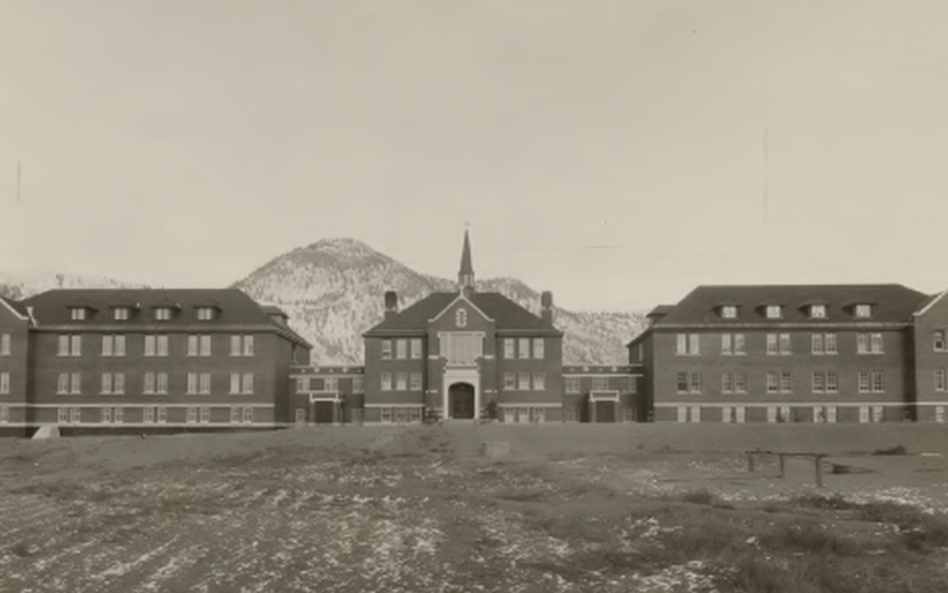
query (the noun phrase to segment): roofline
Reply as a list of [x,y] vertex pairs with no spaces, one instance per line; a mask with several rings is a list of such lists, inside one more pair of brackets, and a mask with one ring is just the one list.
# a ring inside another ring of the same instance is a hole
[[428,320],[429,323],[434,323],[439,319],[456,303],[460,300],[464,300],[482,316],[487,321],[492,323],[496,321],[487,315],[461,292],[447,305],[434,317]]
[[14,308],[6,298],[0,296],[0,302],[11,312],[19,319],[23,321],[28,321],[29,319],[28,317],[22,314]]
[[948,289],[938,294],[935,298],[930,300],[922,309],[917,311],[913,313],[913,317],[921,316],[925,314],[938,302],[944,298],[947,293],[948,295]]
[[796,322],[774,323],[657,323],[650,328],[656,330],[699,329],[712,329],[716,330],[727,329],[859,329],[863,328],[870,329],[905,329],[911,327],[911,321],[900,322],[896,321],[880,322],[865,321],[857,322],[825,321],[827,322]]

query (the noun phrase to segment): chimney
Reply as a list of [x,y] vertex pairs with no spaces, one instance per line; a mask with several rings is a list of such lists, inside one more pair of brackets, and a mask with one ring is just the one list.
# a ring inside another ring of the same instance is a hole
[[543,291],[541,294],[541,311],[540,316],[543,321],[552,325],[553,323],[553,296],[551,291]]
[[397,292],[393,291],[386,291],[384,296],[385,312],[385,317],[388,318],[398,313],[398,301]]

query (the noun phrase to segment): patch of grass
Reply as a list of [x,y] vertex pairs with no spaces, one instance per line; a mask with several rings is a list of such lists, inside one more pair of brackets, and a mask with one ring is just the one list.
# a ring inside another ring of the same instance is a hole
[[899,444],[888,448],[877,449],[871,454],[879,456],[894,456],[907,455],[907,449],[903,445]]
[[715,504],[718,500],[716,495],[707,489],[700,489],[696,490],[691,490],[684,493],[679,496],[679,499],[685,502],[694,504],[709,505]]

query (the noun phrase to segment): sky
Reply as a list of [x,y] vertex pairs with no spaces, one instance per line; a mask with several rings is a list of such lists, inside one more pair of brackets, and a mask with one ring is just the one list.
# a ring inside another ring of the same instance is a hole
[[517,276],[538,290],[552,290],[559,305],[575,309],[639,309],[678,301],[697,284],[898,282],[931,293],[948,287],[948,35],[948,3],[942,1],[802,0],[0,0],[0,270],[43,270],[94,275],[164,286],[221,285],[235,281],[281,253],[330,237],[353,237],[423,273],[455,277],[464,227],[469,224],[478,277]]

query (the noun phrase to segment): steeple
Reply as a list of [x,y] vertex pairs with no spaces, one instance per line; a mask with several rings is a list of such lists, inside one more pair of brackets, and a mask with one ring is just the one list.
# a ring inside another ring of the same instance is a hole
[[460,267],[458,279],[458,287],[461,292],[473,292],[475,283],[475,277],[472,262],[469,233],[466,228],[465,230]]

